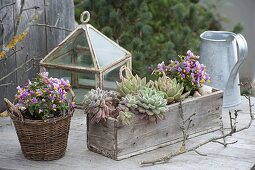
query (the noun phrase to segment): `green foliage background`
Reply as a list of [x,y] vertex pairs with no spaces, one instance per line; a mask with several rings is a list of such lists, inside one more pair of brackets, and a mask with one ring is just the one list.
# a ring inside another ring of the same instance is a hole
[[[76,20],[79,21],[81,12],[87,9],[91,15],[90,23],[106,35],[118,43],[132,53],[133,59],[133,71],[141,76],[149,76],[148,66],[155,66],[158,62],[166,61],[173,59],[179,54],[185,54],[188,48],[198,54],[200,42],[199,35],[206,30],[219,30],[222,28],[220,23],[221,19],[218,14],[213,12],[208,8],[200,4],[198,0],[74,0],[75,4],[75,12]],[[239,31],[243,28],[239,25],[235,28]]]

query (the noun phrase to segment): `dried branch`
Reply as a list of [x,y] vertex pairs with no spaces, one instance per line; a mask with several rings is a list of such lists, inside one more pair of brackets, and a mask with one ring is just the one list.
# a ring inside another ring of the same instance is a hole
[[10,51],[12,49],[16,47],[17,43],[21,42],[28,34],[29,30],[30,30],[30,26],[34,24],[39,18],[43,11],[41,10],[35,10],[35,14],[34,15],[27,25],[27,26],[24,31],[24,32],[19,35],[16,35],[18,30],[18,28],[20,21],[21,16],[24,9],[25,0],[22,0],[21,3],[21,8],[19,13],[16,18],[17,18],[14,31],[14,36],[11,40],[7,45],[3,45],[3,47],[4,47],[2,51],[0,51],[0,59],[6,58],[6,53]]
[[14,28],[14,36],[18,35],[17,34],[18,29],[20,22],[21,17],[25,3],[25,0],[21,0],[20,4],[20,6],[21,4],[19,13],[16,17],[16,22]]
[[[213,137],[201,143],[200,143],[193,147],[189,149],[182,150],[181,152],[179,151],[178,151],[174,153],[167,154],[167,155],[157,159],[149,161],[142,161],[140,164],[143,166],[153,165],[162,163],[166,163],[167,162],[172,158],[179,155],[189,152],[193,151],[197,153],[197,151],[196,150],[202,146],[203,146],[211,142],[216,142],[221,144],[225,144],[224,143],[218,142],[217,140],[227,138],[225,137],[232,136],[232,134],[240,132],[249,128],[251,125],[254,118],[251,108],[252,107],[250,99],[250,96],[247,97],[247,98],[249,102],[249,106],[250,110],[249,111],[250,119],[249,123],[245,126],[239,129],[237,129],[234,127],[235,125],[232,126],[231,131],[226,134],[222,135],[218,137]],[[234,121],[236,121],[238,110],[236,110],[235,113],[235,117],[236,118],[232,118],[231,113],[229,114],[231,118],[230,119],[232,123],[232,119],[234,119]],[[230,142],[232,143],[228,143],[228,144],[232,144],[236,142]]]
[[15,85],[15,83],[13,82],[10,83],[0,84],[0,87],[5,86]]
[[29,62],[37,60],[41,60],[43,58],[32,58],[28,60],[24,63],[18,67],[13,70],[3,77],[1,77],[0,82],[7,78],[12,74],[21,69],[23,69],[23,67],[29,63]]
[[192,117],[196,115],[196,113],[194,113],[190,115],[184,122],[186,123],[186,122],[191,120]]
[[54,26],[53,25],[41,24],[34,24],[30,26],[42,26],[46,27],[51,28],[62,30],[69,32],[72,32],[72,30],[66,28]]
[[207,154],[200,153],[200,152],[195,149],[194,152],[201,156],[207,156]]
[[3,25],[3,22],[7,15],[7,11],[2,18],[0,20],[0,24]]
[[41,8],[38,6],[34,6],[32,7],[31,7],[23,9],[22,13],[23,12],[28,11],[28,10],[35,9],[36,10]]
[[56,15],[58,16],[54,26],[57,26],[60,20],[59,13]]
[[6,5],[0,8],[0,11],[5,8],[12,5],[16,4],[16,2],[14,2],[12,3],[6,4]]
[[186,149],[186,140],[187,140],[189,136],[188,131],[190,127],[192,121],[191,117],[192,118],[196,113],[191,114],[185,121],[184,116],[183,110],[182,101],[180,101],[180,105],[179,108],[180,112],[180,116],[182,120],[180,128],[181,128],[183,136],[183,141],[181,146],[179,150],[181,152]]
[[225,143],[218,141],[210,141],[216,143],[221,144],[225,147],[230,144],[234,144],[238,142],[237,140],[233,142],[223,142]]

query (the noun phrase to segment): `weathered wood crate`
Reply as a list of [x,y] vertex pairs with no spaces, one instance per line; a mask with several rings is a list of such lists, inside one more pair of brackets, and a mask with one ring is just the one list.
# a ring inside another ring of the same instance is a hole
[[[183,135],[180,127],[182,124],[182,120],[180,114],[180,103],[176,103],[168,106],[168,110],[165,116],[165,120],[158,121],[157,123],[151,122],[147,120],[141,120],[139,114],[134,117],[129,125],[120,126],[117,120],[113,118],[109,118],[106,122],[97,124],[92,124],[87,115],[87,146],[89,150],[102,154],[115,160],[119,160],[156,149],[164,146],[183,141]],[[197,113],[192,118],[193,126],[188,130],[189,138],[219,130],[222,128],[222,122],[221,118],[223,98],[223,92],[215,90],[212,94],[194,98],[188,98],[183,101],[182,104],[184,120],[191,116],[193,113]]]

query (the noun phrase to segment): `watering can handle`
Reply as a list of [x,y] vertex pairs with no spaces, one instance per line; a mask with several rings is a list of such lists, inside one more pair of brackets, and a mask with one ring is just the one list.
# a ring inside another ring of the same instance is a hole
[[225,92],[227,94],[231,93],[231,90],[229,89],[232,89],[234,85],[234,82],[238,73],[239,69],[241,65],[244,61],[246,57],[248,52],[248,48],[247,43],[245,39],[241,34],[236,34],[238,35],[234,35],[234,37],[236,40],[238,47],[238,51],[239,51],[238,55],[238,59],[237,63],[236,63],[231,71],[226,85]]

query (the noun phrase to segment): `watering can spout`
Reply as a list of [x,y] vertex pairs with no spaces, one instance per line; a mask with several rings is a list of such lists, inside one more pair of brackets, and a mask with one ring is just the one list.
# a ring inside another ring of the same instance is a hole
[[205,64],[208,68],[208,72],[211,78],[211,86],[219,89],[224,90],[223,103],[223,107],[229,107],[237,105],[241,102],[239,82],[239,77],[238,73],[241,65],[244,61],[246,57],[248,52],[248,48],[247,43],[244,37],[240,34],[235,34],[230,32],[222,31],[206,31],[200,35],[201,41],[200,52],[201,58],[201,62]]

